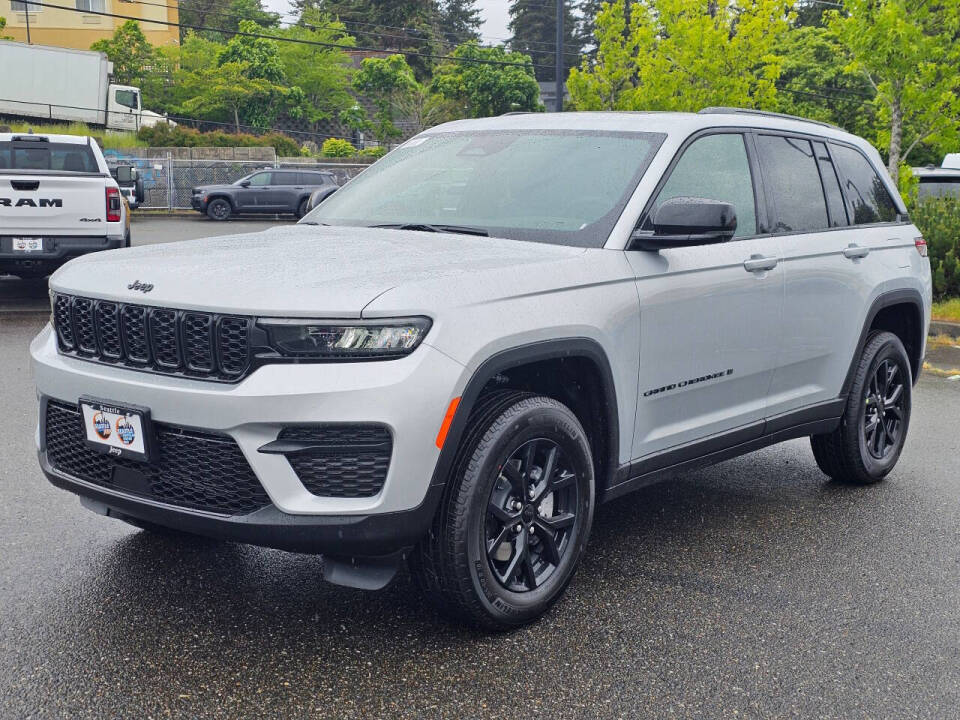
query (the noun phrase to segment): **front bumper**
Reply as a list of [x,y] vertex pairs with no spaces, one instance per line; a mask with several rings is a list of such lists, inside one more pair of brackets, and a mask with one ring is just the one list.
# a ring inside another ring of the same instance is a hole
[[[227,517],[155,503],[144,498],[113,491],[61,473],[49,466],[38,430],[37,441],[42,467],[53,484],[115,508],[118,512],[195,532],[288,549],[308,549],[333,555],[369,552],[374,545],[378,555],[417,540],[433,512],[431,482],[439,453],[434,441],[450,400],[465,382],[463,366],[425,344],[407,358],[384,362],[272,365],[259,368],[240,383],[231,385],[150,374],[63,356],[57,352],[55,338],[48,326],[30,345],[39,395],[75,405],[83,394],[120,404],[148,407],[155,422],[227,435],[235,441],[269,497],[271,505],[250,515]],[[261,447],[276,440],[283,427],[322,423],[378,423],[387,426],[393,438],[392,456],[382,490],[374,497],[350,498],[321,497],[308,492],[284,456],[259,452]]]
[[203,212],[207,211],[206,210],[206,202],[204,202],[204,196],[200,195],[191,195],[191,207],[196,210]]

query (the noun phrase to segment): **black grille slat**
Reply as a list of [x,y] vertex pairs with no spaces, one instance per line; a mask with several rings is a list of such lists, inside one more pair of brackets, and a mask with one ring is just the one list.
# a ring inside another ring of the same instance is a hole
[[[44,432],[47,456],[54,469],[94,484],[145,497],[179,507],[231,515],[248,514],[270,504],[269,498],[235,442],[227,436],[196,432],[160,423],[155,424],[157,456],[153,463],[146,464],[98,453],[86,446],[81,417],[76,407],[52,400],[47,403]],[[135,493],[113,485],[114,469],[118,467],[131,468],[143,473],[149,485],[149,493]]]
[[54,298],[52,316],[60,352],[90,360],[126,366],[139,370],[233,383],[245,376],[251,367],[251,336],[252,318],[153,307],[57,294]]
[[145,364],[149,362],[150,357],[146,323],[147,323],[147,310],[144,306],[125,305],[120,313],[121,335],[127,359],[131,362],[139,364]]
[[97,338],[100,353],[106,358],[112,360],[119,360],[122,356],[122,351],[120,337],[119,318],[120,314],[117,303],[102,301],[96,301],[95,306],[95,322]]
[[93,316],[93,301],[82,298],[75,298],[73,304],[72,311],[73,329],[79,351],[85,354],[92,355],[97,353],[97,347]]
[[71,314],[71,300],[68,296],[58,295],[54,298],[53,311],[53,318],[59,345],[62,350],[70,351],[75,349],[75,345]]
[[211,319],[209,315],[193,313],[185,313],[181,321],[183,340],[185,365],[187,369],[194,372],[209,373],[214,370]]
[[149,317],[149,329],[153,356],[159,369],[174,370],[180,368],[180,346],[177,317],[177,312],[170,310],[152,310]]
[[[382,490],[389,467],[392,449],[392,438],[386,426],[372,424],[337,425],[323,425],[285,428],[278,436],[278,440],[323,445],[322,451],[305,451],[286,455],[288,461],[302,483],[310,493],[323,497],[356,498],[375,496]],[[381,445],[375,449],[363,448],[371,445]]]

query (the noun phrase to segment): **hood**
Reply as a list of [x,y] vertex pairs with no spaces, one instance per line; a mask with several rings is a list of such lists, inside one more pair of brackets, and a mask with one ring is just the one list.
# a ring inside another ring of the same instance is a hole
[[[263,232],[147,246],[89,254],[69,262],[54,274],[49,283],[53,291],[139,304],[251,315],[298,317],[359,317],[364,307],[380,295],[392,289],[453,276],[573,258],[584,254],[584,249],[467,235],[367,228],[295,225],[274,228]],[[148,292],[128,287],[136,282],[141,286],[151,286]]]

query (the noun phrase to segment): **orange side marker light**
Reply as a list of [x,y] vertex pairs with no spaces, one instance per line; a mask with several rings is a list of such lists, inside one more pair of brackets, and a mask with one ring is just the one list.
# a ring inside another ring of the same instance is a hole
[[452,399],[449,405],[436,439],[436,446],[440,449],[442,449],[446,439],[449,430],[460,402],[461,398],[459,396]]

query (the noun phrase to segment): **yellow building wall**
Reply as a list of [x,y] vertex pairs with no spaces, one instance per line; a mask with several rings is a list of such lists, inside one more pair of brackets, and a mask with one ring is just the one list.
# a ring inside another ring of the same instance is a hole
[[[177,0],[149,0],[150,6],[119,0],[104,0],[104,12],[124,16],[117,18],[51,7],[55,5],[71,8],[76,8],[76,0],[38,0],[48,4],[44,6],[32,6],[29,19],[31,43],[84,50],[88,50],[91,44],[101,39],[111,37],[116,29],[130,18],[137,20],[148,41],[155,46],[174,45],[179,44],[179,28],[175,25],[165,25],[147,22],[152,19],[174,23],[178,22]],[[27,42],[27,17],[25,12],[12,10],[11,0],[0,0],[0,15],[8,21],[3,34],[17,41]]]

